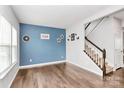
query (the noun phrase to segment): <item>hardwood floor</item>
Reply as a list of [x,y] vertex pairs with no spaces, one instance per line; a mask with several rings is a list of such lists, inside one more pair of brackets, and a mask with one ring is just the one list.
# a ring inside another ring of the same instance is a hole
[[22,70],[19,71],[12,85],[10,86],[13,88],[88,88],[105,87],[109,87],[107,88],[114,87],[112,88],[124,87],[124,68],[122,68],[118,70],[112,74],[110,74],[107,76],[105,81],[103,81],[101,77],[85,70],[77,67],[71,64],[67,63],[65,66],[64,64],[52,65],[38,68],[34,68]]

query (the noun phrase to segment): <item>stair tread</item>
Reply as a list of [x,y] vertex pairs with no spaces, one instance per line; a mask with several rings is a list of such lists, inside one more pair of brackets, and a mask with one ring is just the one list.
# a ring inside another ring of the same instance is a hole
[[106,64],[105,63],[107,69],[108,68],[112,68],[110,65]]
[[111,73],[109,72],[113,72],[113,68],[107,64],[106,67],[106,74]]

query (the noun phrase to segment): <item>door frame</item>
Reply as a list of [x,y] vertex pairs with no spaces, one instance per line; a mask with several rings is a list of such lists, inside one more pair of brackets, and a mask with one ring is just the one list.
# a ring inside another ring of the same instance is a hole
[[122,28],[121,36],[122,42],[122,48],[123,56],[123,60],[122,67],[124,67],[124,28]]
[[[121,31],[119,32],[120,33],[120,44],[121,46],[120,46],[121,48],[120,48],[120,58],[122,58],[122,59],[120,59],[121,62],[117,64],[116,58],[119,55],[115,53],[119,53],[119,51],[118,51],[119,49],[116,49],[116,45],[115,44],[116,41],[115,40],[116,40],[116,35],[114,36],[114,71],[116,71],[117,69],[121,67],[124,67],[124,61],[123,60],[124,60],[124,57],[122,57],[124,53],[124,28],[123,29],[121,29]],[[123,53],[122,52],[123,52]],[[122,55],[121,54],[122,54]],[[120,65],[120,66],[119,66]]]

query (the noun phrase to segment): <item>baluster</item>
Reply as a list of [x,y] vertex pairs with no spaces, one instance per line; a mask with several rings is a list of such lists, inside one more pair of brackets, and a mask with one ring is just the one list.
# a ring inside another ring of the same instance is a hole
[[100,56],[99,63],[100,68],[102,68],[102,58]]
[[100,65],[100,57],[99,57],[98,61],[99,62],[97,63],[99,67]]
[[91,54],[92,60],[93,58],[93,51],[92,49]]
[[93,51],[92,58],[94,61],[94,57],[95,53],[93,49]]
[[87,54],[89,55],[89,46],[88,44]]
[[97,53],[96,57],[97,56],[96,62],[98,65],[98,61],[99,57]]
[[96,52],[94,55],[94,60],[96,64]]
[[103,69],[104,64],[103,59],[102,57],[101,62],[101,68]]
[[91,54],[92,48],[90,48],[90,56],[92,59]]

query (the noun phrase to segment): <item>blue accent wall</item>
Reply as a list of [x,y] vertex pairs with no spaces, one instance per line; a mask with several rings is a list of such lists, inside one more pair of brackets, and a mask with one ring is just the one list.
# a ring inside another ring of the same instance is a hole
[[[66,36],[65,29],[54,28],[50,27],[40,26],[25,24],[21,23],[20,26],[20,65],[22,66],[36,64],[49,62],[65,60],[66,58]],[[41,33],[46,34],[50,34],[50,38],[51,39],[47,40],[40,39],[40,35]],[[64,36],[64,40],[59,44],[57,43],[57,39],[62,33]],[[28,35],[30,38],[31,39],[27,42],[24,42],[22,39],[22,38],[24,35]],[[32,59],[32,62],[29,60]]]

